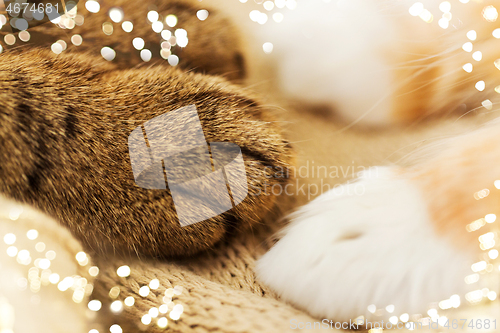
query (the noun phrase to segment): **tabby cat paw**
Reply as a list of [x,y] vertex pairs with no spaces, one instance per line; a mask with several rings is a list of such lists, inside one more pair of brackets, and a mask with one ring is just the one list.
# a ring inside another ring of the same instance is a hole
[[[0,55],[0,87],[5,93],[0,101],[0,179],[0,193],[37,208],[67,226],[89,251],[102,253],[119,252],[156,256],[172,256],[191,255],[210,248],[227,236],[258,223],[277,204],[277,196],[265,189],[288,182],[286,178],[273,177],[272,170],[288,168],[292,160],[292,151],[271,111],[244,89],[219,78],[158,67],[120,71],[102,60],[68,53],[57,57],[44,50],[30,50],[23,53],[5,52]],[[146,164],[158,173],[146,173],[151,179],[139,179],[136,170],[143,171]],[[180,208],[184,214],[196,217],[189,225],[181,223]],[[230,146],[241,154],[220,153]],[[46,94],[54,89],[56,81],[58,94]],[[149,180],[157,186],[146,186]],[[11,82],[24,82],[14,87]],[[215,158],[218,153],[227,158]],[[213,162],[208,152],[210,146]]]

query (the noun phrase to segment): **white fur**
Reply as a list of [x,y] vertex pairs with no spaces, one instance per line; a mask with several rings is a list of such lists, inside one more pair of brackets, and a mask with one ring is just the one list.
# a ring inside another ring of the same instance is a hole
[[[372,168],[363,174],[358,182],[343,186],[343,195],[339,190],[327,192],[303,207],[294,215],[292,223],[284,232],[284,237],[266,254],[258,261],[256,269],[258,277],[288,301],[316,316],[339,320],[349,320],[363,314],[367,319],[375,319],[367,310],[368,305],[375,304],[379,309],[394,304],[396,314],[408,313],[412,314],[425,313],[430,303],[443,300],[454,294],[461,294],[466,288],[464,277],[471,273],[470,264],[474,262],[474,255],[456,248],[435,234],[422,195],[408,180],[396,178],[388,168]],[[394,315],[384,311],[384,318]]]
[[[396,96],[402,93],[396,90],[412,78],[401,79],[395,72],[408,65],[408,59],[401,55],[422,52],[418,49],[409,49],[409,45],[427,45],[434,42],[435,38],[444,32],[437,24],[437,19],[431,24],[426,24],[418,17],[411,16],[407,10],[416,2],[412,0],[390,0],[384,1],[362,0],[307,0],[297,2],[297,7],[293,10],[284,10],[284,19],[279,24],[270,19],[264,26],[253,26],[252,31],[259,43],[270,42],[274,45],[272,53],[266,57],[266,62],[273,58],[277,72],[277,84],[288,97],[316,105],[326,106],[346,120],[354,123],[358,122],[373,125],[386,125],[399,121],[393,114],[400,106],[393,104]],[[427,9],[439,12],[439,2],[432,0],[421,0]],[[453,5],[453,13],[462,7]]]
[[348,120],[360,120],[364,122],[381,124],[390,122],[390,85],[390,66],[381,50],[387,51],[395,42],[393,22],[378,14],[373,1],[358,0],[340,1],[326,3],[320,0],[299,1],[296,9],[285,13],[283,22],[274,25],[271,21],[263,28],[265,41],[272,42],[274,46],[273,54],[276,58],[279,85],[286,94],[294,98],[311,103],[328,105]]

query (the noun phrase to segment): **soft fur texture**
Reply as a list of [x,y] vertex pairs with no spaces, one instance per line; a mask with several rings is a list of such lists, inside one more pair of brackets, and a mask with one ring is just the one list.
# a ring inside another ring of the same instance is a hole
[[[495,95],[496,69],[490,68],[497,49],[489,36],[498,23],[475,27],[483,4],[452,4],[458,8],[453,21],[470,12],[475,19],[444,32],[406,14],[411,1],[362,1],[300,2],[295,14],[288,11],[282,26],[264,25],[262,35],[254,27],[246,32],[275,42],[274,63],[254,49],[246,50],[234,26],[219,11],[211,9],[207,21],[196,20],[196,10],[208,8],[196,1],[178,0],[146,3],[127,1],[101,4],[101,11],[94,15],[81,8],[86,23],[70,32],[83,35],[82,47],[71,46],[66,31],[48,24],[30,30],[32,39],[26,47],[7,47],[0,55],[0,193],[38,208],[69,228],[107,270],[97,283],[96,295],[107,300],[109,288],[119,284],[135,296],[140,284],[148,284],[146,277],[160,276],[167,285],[190,280],[191,304],[209,303],[211,312],[202,307],[187,309],[190,320],[171,325],[181,332],[216,330],[226,313],[218,310],[230,304],[231,321],[251,303],[251,318],[267,310],[265,298],[276,295],[256,280],[251,270],[255,257],[266,249],[263,234],[254,233],[278,203],[284,206],[290,198],[274,195],[268,188],[292,185],[300,204],[321,193],[324,180],[331,186],[355,175],[350,171],[332,179],[298,175],[297,186],[308,185],[302,196],[288,177],[276,176],[275,170],[313,165],[350,167],[389,163],[425,141],[446,134],[453,135],[474,128],[483,118],[457,123],[424,123],[421,127],[395,128],[391,131],[347,131],[343,123],[332,121],[332,111],[355,124],[403,124],[435,114],[446,115],[456,110],[462,114]],[[315,315],[342,321],[365,313],[370,302],[382,307],[393,303],[398,311],[425,311],[426,304],[462,291],[462,282],[475,253],[457,246],[467,222],[498,210],[496,194],[481,202],[481,209],[466,210],[474,192],[492,184],[495,173],[481,173],[484,166],[499,165],[496,151],[498,124],[434,147],[436,158],[424,156],[422,164],[373,178],[369,171],[359,181],[336,189],[299,210],[292,225],[279,235],[283,237],[258,265],[259,277],[285,299]],[[251,193],[241,205],[217,217],[185,228],[179,227],[169,191],[141,189],[134,184],[126,140],[132,129],[161,114],[193,103],[197,106],[205,136],[209,142],[233,142],[242,148]],[[145,13],[152,8],[164,15],[174,13],[189,36],[188,47],[175,50],[182,60],[174,70],[158,57],[158,36],[152,32]],[[119,280],[115,274],[119,261],[108,256],[112,252],[136,254],[140,257],[192,256],[175,264],[163,261],[136,261],[133,280]],[[276,77],[263,65],[258,90],[271,95],[289,108],[280,114],[245,86],[232,85],[259,71],[249,63],[257,61],[278,68]],[[101,27],[111,6],[123,6],[126,20],[134,20],[134,32],[126,35],[116,23],[112,36],[104,36]],[[461,70],[462,63],[471,61],[469,54],[459,49],[471,27],[479,32],[475,47],[483,49],[484,57],[471,75]],[[121,319],[136,330],[138,316],[159,303],[160,296],[152,293]],[[144,66],[131,42],[136,35],[144,38],[156,56]],[[243,297],[223,298],[220,294],[232,294],[232,287],[257,294],[262,302],[239,303]],[[47,47],[61,37],[70,47],[61,55],[53,55]],[[117,58],[111,63],[102,60],[99,50],[107,44],[117,50]],[[474,81],[483,77],[489,89],[482,94],[474,89]],[[243,246],[231,244],[236,230],[245,230]],[[280,325],[300,313],[295,309],[282,315]],[[197,323],[196,310],[205,311],[199,318],[209,318],[203,327]],[[293,160],[289,138],[300,157]],[[425,0],[425,5],[436,9],[438,3]],[[213,287],[213,293],[202,293],[206,285]],[[453,233],[456,220],[462,232]],[[268,90],[261,81],[272,79]],[[269,325],[261,329],[284,331]],[[149,326],[148,331],[158,332],[157,326]],[[360,184],[367,191],[358,196]],[[272,306],[287,306],[273,300]],[[309,185],[317,185],[314,195]],[[467,247],[473,241],[465,236]],[[273,220],[271,230],[279,224]]]
[[[292,224],[277,237],[281,239],[257,264],[257,275],[286,299],[318,316],[347,319],[362,315],[373,317],[367,310],[368,305],[375,304],[379,309],[391,304],[400,312],[425,313],[431,303],[468,290],[462,278],[471,273],[470,265],[481,258],[476,234],[466,232],[465,225],[490,213],[498,214],[498,192],[492,184],[498,178],[497,169],[486,167],[499,164],[497,149],[492,147],[498,140],[499,122],[494,122],[479,130],[430,145],[412,159],[420,161],[409,168],[396,168],[393,173],[374,180],[365,175],[357,182],[326,193],[292,214]],[[291,98],[322,105],[348,121],[348,127],[358,123],[382,125],[411,122],[433,115],[449,115],[456,111],[474,110],[485,100],[498,101],[494,88],[498,80],[493,64],[498,48],[491,33],[499,24],[483,21],[482,12],[488,2],[451,3],[452,15],[447,31],[436,25],[439,2],[423,0],[423,6],[434,14],[434,24],[429,24],[407,13],[414,1],[315,1],[298,3],[296,11],[285,17],[284,26],[274,26],[264,38],[274,43],[276,48],[277,80],[284,93]],[[476,62],[461,47],[468,39],[465,34],[474,28],[478,38],[472,38],[475,51],[482,50],[483,60]],[[491,196],[479,201],[474,200],[473,193],[487,188]],[[483,93],[474,88],[474,82],[484,80],[487,88]],[[469,74],[460,67],[467,62],[474,62],[473,74]],[[356,189],[366,188],[364,195],[357,195]],[[290,36],[300,36],[300,42]]]
[[[301,208],[291,216],[292,223],[281,232],[279,241],[257,264],[257,275],[284,298],[318,316],[348,320],[363,314],[368,320],[392,317],[392,311],[375,316],[367,310],[367,306],[373,304],[379,309],[394,304],[397,313],[425,313],[432,305],[455,294],[463,296],[466,292],[483,288],[497,288],[496,284],[485,284],[487,280],[468,286],[463,279],[472,273],[470,268],[473,263],[486,258],[478,246],[478,233],[467,232],[466,225],[489,214],[499,215],[499,192],[493,182],[499,177],[496,168],[480,168],[500,163],[497,146],[500,124],[497,119],[469,133],[438,141],[423,148],[412,156],[414,166],[403,168],[373,168],[363,173],[357,181],[326,193]],[[474,194],[481,190],[489,192],[484,198],[474,200]],[[479,235],[496,230],[487,226],[480,230]],[[339,299],[349,300],[343,303],[335,302]]]
[[[175,256],[192,254],[210,247],[225,236],[255,223],[272,208],[275,202],[275,195],[259,195],[264,185],[286,182],[284,178],[274,179],[266,173],[265,165],[287,167],[291,160],[290,146],[282,136],[271,112],[265,111],[250,93],[219,78],[162,67],[122,70],[108,63],[99,56],[68,54],[54,55],[50,50],[6,50],[0,56],[0,84],[3,96],[0,102],[0,134],[2,163],[0,167],[0,191],[11,198],[31,204],[54,217],[67,226],[93,251],[103,253],[107,250],[159,256]],[[168,111],[192,104],[197,106],[207,142],[231,142],[241,147],[248,172],[249,194],[241,205],[229,212],[187,227],[180,227],[169,191],[142,189],[135,184],[129,158],[127,139],[132,130],[146,121]]]
[[[291,224],[282,232],[284,236],[257,264],[258,276],[286,299],[316,316],[347,321],[363,314],[368,320],[380,319],[367,312],[367,306],[373,304],[379,309],[393,304],[398,313],[424,313],[429,304],[448,298],[454,294],[462,294],[468,289],[462,279],[470,273],[470,263],[474,262],[476,255],[469,247],[454,246],[448,238],[436,234],[423,194],[408,178],[398,176],[398,171],[385,168],[373,168],[366,171],[357,181],[327,192],[294,213]],[[386,313],[385,320],[393,314]]]
[[[432,23],[426,23],[419,17],[412,17],[407,11],[416,2],[412,0],[392,1],[348,0],[332,1],[315,0],[311,1],[298,1],[296,10],[286,12],[282,23],[277,24],[272,22],[261,27],[253,27],[257,32],[259,42],[273,42],[275,51],[269,56],[275,62],[278,86],[289,98],[325,107],[353,125],[358,124],[382,125],[411,123],[428,117],[464,113],[475,109],[485,99],[499,101],[493,88],[499,82],[492,64],[497,57],[496,39],[491,37],[491,32],[500,26],[499,22],[485,23],[481,13],[488,2],[472,1],[466,4],[455,1],[451,2],[452,18],[447,29],[442,29],[437,23],[443,13],[439,8],[441,1],[427,0],[420,3],[434,15]],[[472,59],[472,52],[464,52],[462,44],[472,41],[465,36],[470,29],[477,31],[477,39],[473,40],[473,52],[481,51],[483,60],[479,62]],[[474,89],[474,84],[479,80],[485,80],[487,88],[482,94]],[[465,72],[461,66],[470,62],[474,68],[472,73]]]

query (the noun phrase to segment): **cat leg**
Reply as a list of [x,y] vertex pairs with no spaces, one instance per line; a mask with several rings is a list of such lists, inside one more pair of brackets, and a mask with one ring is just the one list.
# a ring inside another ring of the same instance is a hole
[[[462,296],[468,291],[482,289],[481,281],[469,287],[464,281],[465,276],[473,274],[471,265],[488,257],[488,250],[481,257],[478,237],[491,231],[498,222],[493,222],[500,211],[500,191],[495,186],[500,187],[495,180],[500,178],[497,167],[500,163],[500,121],[495,121],[473,132],[430,145],[421,154],[421,162],[410,168],[388,167],[370,169],[362,174],[357,181],[326,193],[304,206],[291,216],[292,222],[282,233],[282,237],[272,249],[259,260],[256,269],[258,277],[287,300],[317,316],[341,320],[353,319],[360,315],[372,320],[377,317],[366,309],[373,304],[379,309],[392,304],[398,313],[425,314],[430,303],[446,299],[455,294]],[[481,226],[480,231],[472,231]],[[482,245],[487,250],[489,245]]]
[[[244,89],[220,78],[161,67],[120,71],[102,59],[72,54],[55,55],[46,50],[29,50],[20,55],[14,51],[3,52],[0,56],[0,150],[0,192],[9,197],[34,206],[66,225],[90,252],[131,252],[139,255],[166,256],[190,255],[209,248],[226,237],[256,224],[275,207],[277,196],[267,189],[273,185],[287,183],[288,178],[275,178],[271,171],[275,168],[286,168],[292,162],[291,149],[270,109],[261,106],[258,100]],[[144,172],[145,181],[140,181],[133,166],[147,163],[161,170],[156,174]],[[219,154],[227,144],[238,148],[238,153]],[[142,128],[146,128],[147,139],[156,155],[148,152]],[[191,218],[188,224],[182,223],[179,210]],[[147,156],[135,164],[133,158],[143,153]],[[139,139],[131,143],[131,133],[139,133]],[[177,155],[167,152],[169,146],[179,150]],[[177,165],[169,167],[175,155]],[[177,119],[167,118],[176,111]],[[204,149],[202,154],[192,149]],[[191,112],[181,114],[187,107]]]

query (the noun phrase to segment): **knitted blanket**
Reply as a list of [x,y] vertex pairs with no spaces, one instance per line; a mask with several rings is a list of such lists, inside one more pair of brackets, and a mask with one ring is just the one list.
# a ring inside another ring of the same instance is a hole
[[[2,283],[0,287],[0,331],[28,325],[37,332],[100,332],[124,333],[133,332],[281,332],[295,331],[302,327],[308,331],[335,330],[335,322],[309,316],[306,309],[300,309],[284,302],[272,291],[257,281],[253,270],[256,259],[273,245],[273,236],[287,221],[281,217],[292,207],[308,200],[300,196],[296,198],[283,197],[281,205],[251,231],[234,235],[210,251],[182,260],[157,260],[149,258],[125,258],[121,257],[88,258],[77,241],[58,223],[42,214],[4,198],[0,198],[0,232],[4,242],[0,244],[0,261]],[[339,165],[350,165],[354,159],[357,163],[379,163],[391,153],[391,158],[385,161],[397,160],[411,149],[408,144],[434,135],[433,128],[448,133],[460,130],[456,125],[442,123],[430,127],[386,133],[375,139],[369,135],[348,131],[341,132],[332,130],[332,142],[342,142],[329,158]],[[469,318],[475,313],[494,315],[500,313],[499,301],[487,308],[466,308],[454,314],[455,318]],[[299,151],[298,166],[306,163],[314,152],[305,150],[308,141],[296,142]],[[300,124],[291,124],[289,130],[297,137],[308,137]],[[310,117],[311,126],[326,126],[323,120]],[[50,258],[52,248],[56,249],[50,267],[41,258]],[[29,249],[28,261],[21,249]],[[420,332],[436,332],[431,329],[421,329]],[[315,182],[310,179],[301,179],[305,183]],[[331,183],[345,181],[340,177]],[[27,327],[15,332],[27,332]],[[309,136],[312,140],[315,133],[309,132]],[[11,233],[16,236],[13,243]]]

